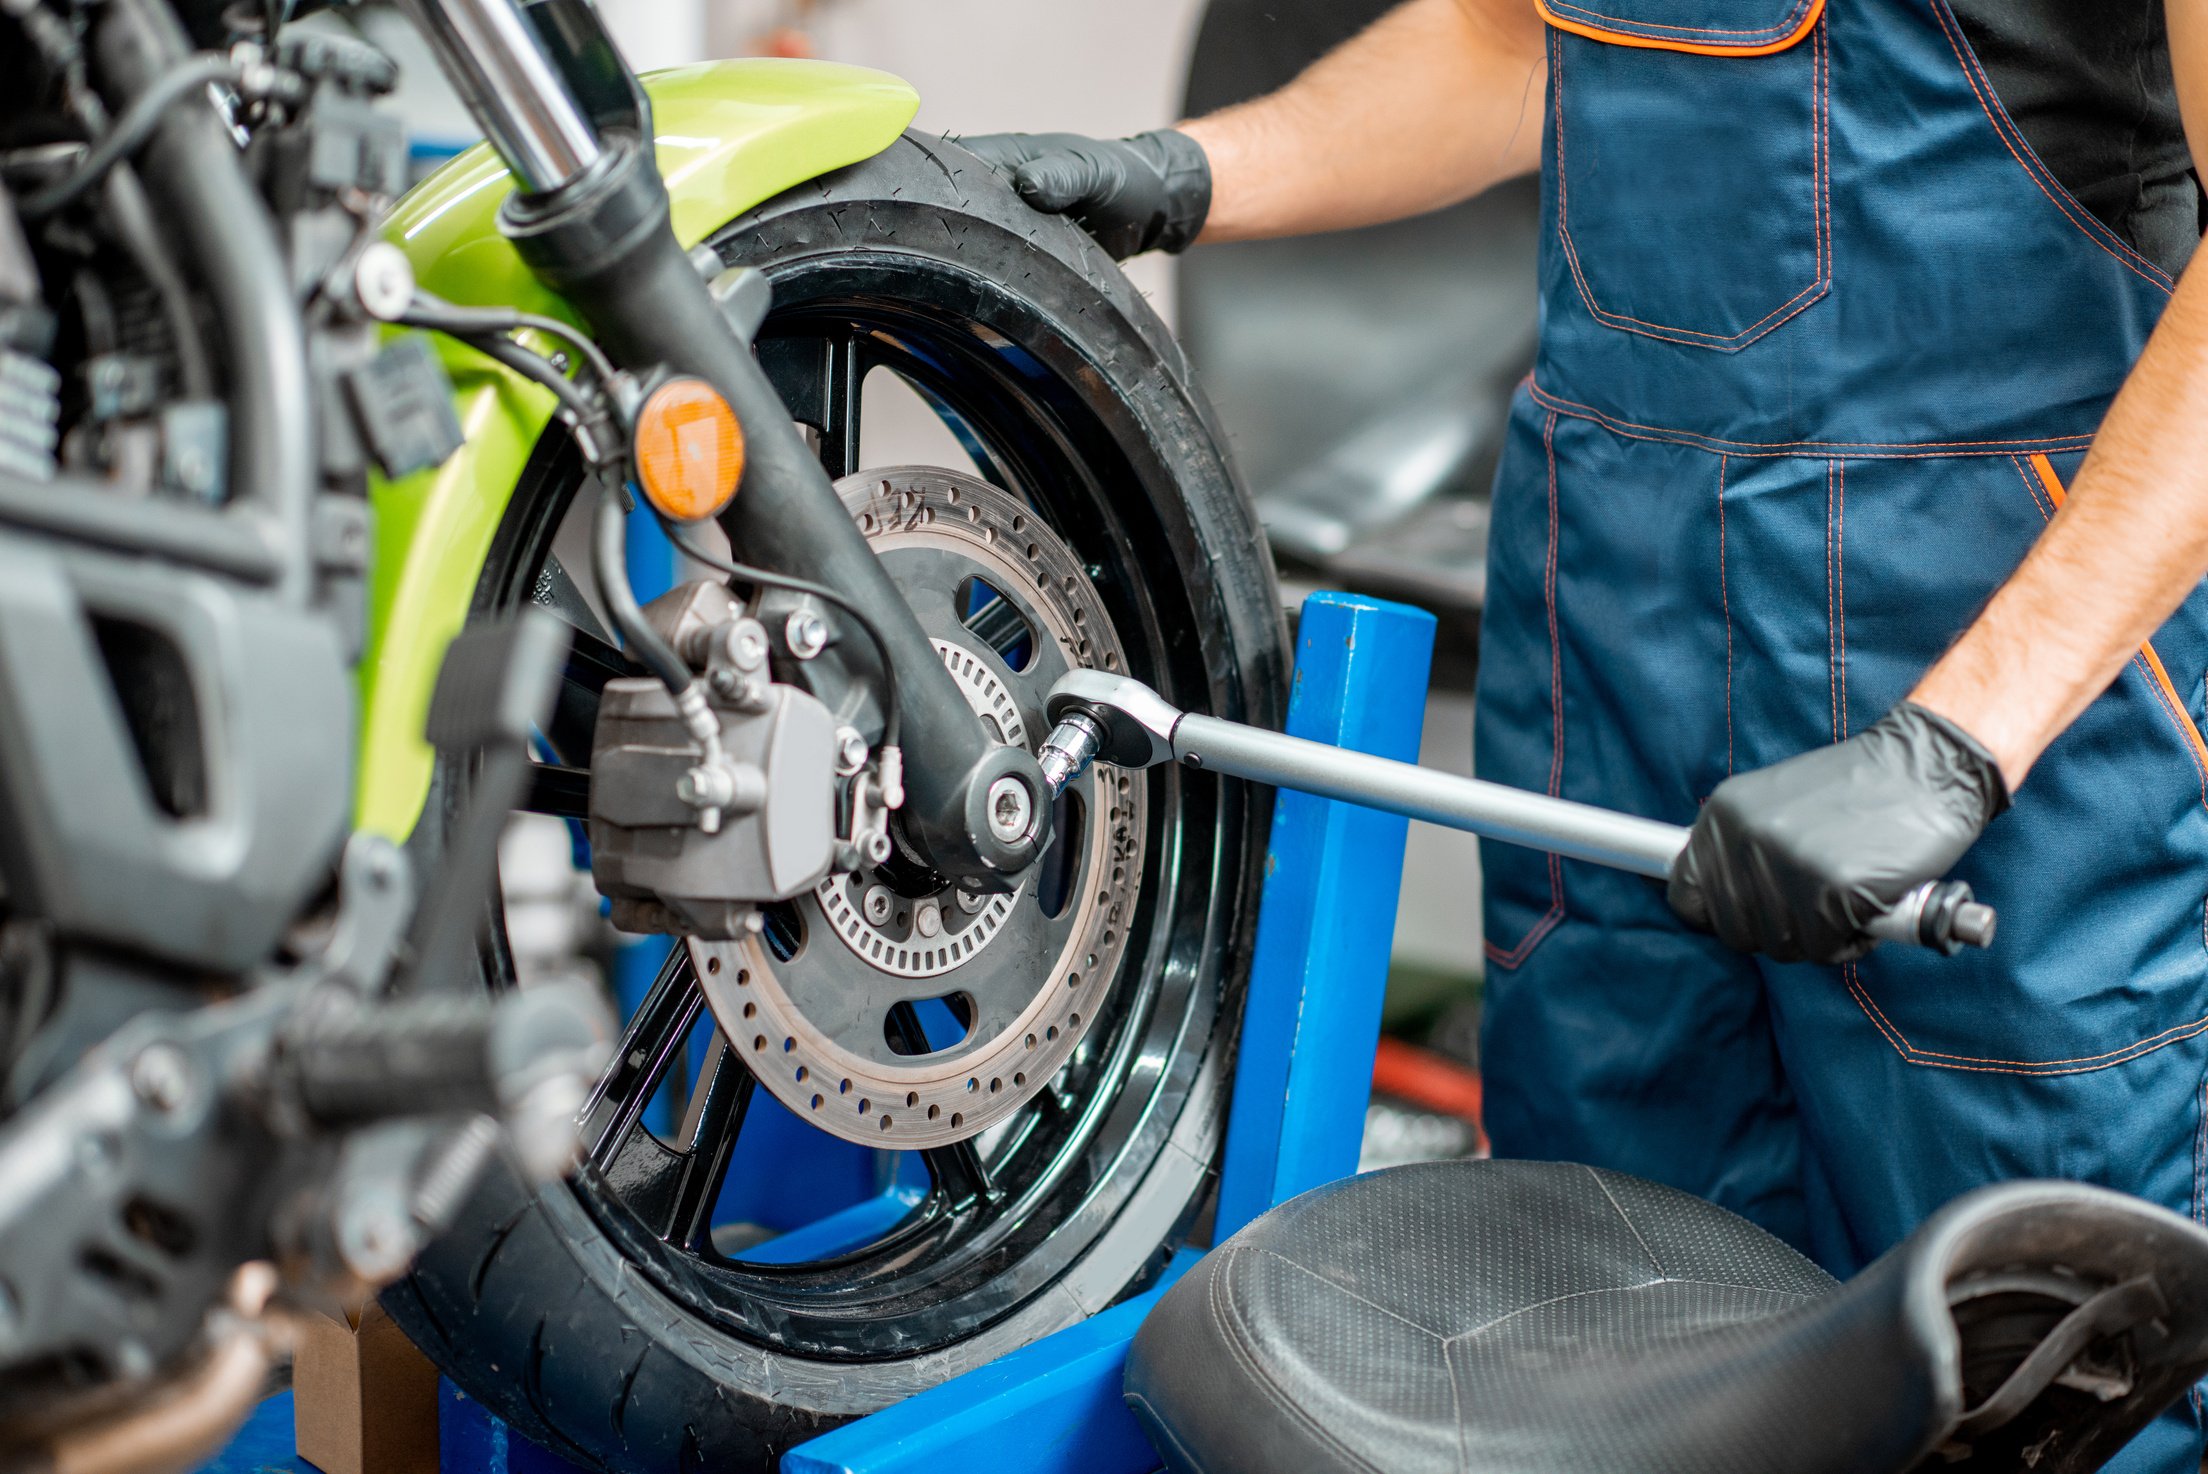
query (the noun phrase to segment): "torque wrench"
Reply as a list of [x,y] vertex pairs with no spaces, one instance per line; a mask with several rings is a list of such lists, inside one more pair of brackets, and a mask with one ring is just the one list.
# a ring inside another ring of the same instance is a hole
[[[1177,709],[1139,680],[1099,671],[1077,669],[1057,681],[1046,700],[1046,713],[1054,726],[1037,757],[1054,794],[1093,760],[1129,768],[1146,768],[1168,761],[1355,804],[1658,879],[1666,879],[1688,840],[1689,829],[1481,780],[1466,778]],[[1921,945],[1952,956],[1961,946],[1990,946],[1998,922],[1994,908],[1976,901],[1967,882],[1945,880],[1922,883],[1862,927],[1874,939]]]

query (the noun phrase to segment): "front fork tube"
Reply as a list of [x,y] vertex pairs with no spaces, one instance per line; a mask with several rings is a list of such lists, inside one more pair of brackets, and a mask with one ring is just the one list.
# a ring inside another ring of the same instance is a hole
[[[752,353],[719,312],[704,281],[671,230],[667,197],[651,151],[649,124],[606,132],[594,124],[528,18],[511,0],[407,0],[448,76],[515,174],[517,189],[502,208],[501,227],[537,276],[575,306],[614,361],[635,371],[664,366],[706,379],[726,398],[744,430],[748,453],[738,496],[721,518],[735,546],[752,562],[829,586],[863,609],[880,632],[895,673],[907,773],[902,828],[926,864],[949,877],[1007,891],[1048,844],[1049,807],[1040,768],[1026,751],[993,743],[853,521]],[[853,670],[878,676],[876,657],[858,630],[848,630],[841,647]],[[1005,813],[1035,816],[1023,833],[1005,823]],[[589,7],[574,7],[573,25],[596,24]],[[1014,784],[1026,787],[1026,805],[1009,802]],[[619,62],[608,41],[597,50]]]

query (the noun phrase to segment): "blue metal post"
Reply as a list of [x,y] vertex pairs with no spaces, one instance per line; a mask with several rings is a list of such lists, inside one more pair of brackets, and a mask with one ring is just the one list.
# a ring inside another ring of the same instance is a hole
[[[1406,820],[1304,795],[1281,793],[1276,805],[1229,1126],[1217,1232],[1221,1238],[1288,1196],[1354,1171],[1369,1090],[1407,831]],[[1030,1474],[1147,1474],[1159,1461],[1120,1396],[1127,1347],[1151,1306],[1198,1255],[1184,1249],[1150,1291],[992,1363],[807,1443],[783,1456],[783,1474],[949,1474],[971,1468],[1004,1467]],[[1417,757],[1435,625],[1433,616],[1407,606],[1322,593],[1304,604],[1287,730],[1295,735],[1407,760]]]
[[[1285,791],[1278,793],[1228,1132],[1215,1236],[1222,1240],[1277,1203],[1355,1171],[1373,1069],[1409,821],[1343,803]],[[1324,593],[1304,604],[1286,732],[1292,735],[1405,761],[1417,760],[1436,620],[1409,605]]]

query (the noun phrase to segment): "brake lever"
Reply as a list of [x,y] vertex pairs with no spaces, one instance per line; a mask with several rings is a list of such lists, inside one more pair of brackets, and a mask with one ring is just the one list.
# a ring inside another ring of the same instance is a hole
[[[1053,728],[1037,756],[1054,796],[1093,760],[1140,770],[1168,761],[1367,807],[1658,879],[1667,879],[1687,842],[1689,829],[1477,779],[1466,778],[1177,709],[1149,687],[1129,677],[1079,669],[1059,679],[1045,701]],[[1916,945],[1953,956],[1962,946],[1989,947],[1998,927],[1995,909],[1976,900],[1967,882],[1944,880],[1924,883],[1860,928],[1872,939]]]

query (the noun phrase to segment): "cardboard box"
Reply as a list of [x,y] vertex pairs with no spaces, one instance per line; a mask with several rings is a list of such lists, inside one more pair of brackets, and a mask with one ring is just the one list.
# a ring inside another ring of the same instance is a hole
[[307,1317],[295,1349],[293,1374],[296,1449],[301,1458],[328,1474],[439,1474],[438,1373],[373,1298],[341,1320],[319,1314]]

